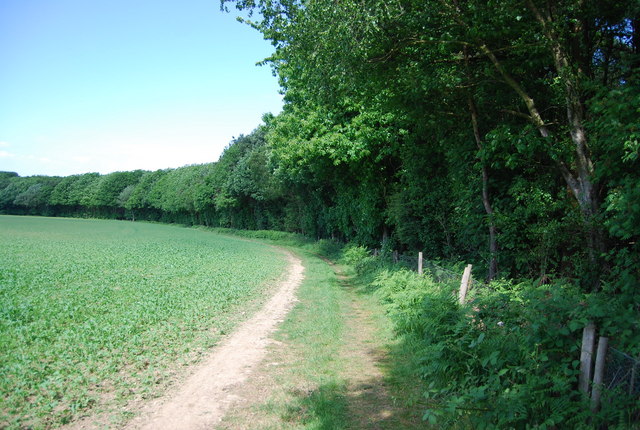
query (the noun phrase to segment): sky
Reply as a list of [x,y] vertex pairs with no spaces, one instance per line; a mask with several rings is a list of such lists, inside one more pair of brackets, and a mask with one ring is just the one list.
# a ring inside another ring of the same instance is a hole
[[268,66],[255,66],[274,51],[258,31],[236,21],[237,12],[221,12],[218,0],[0,0],[0,171],[15,171],[21,176],[39,175],[60,176],[90,172],[106,173],[138,169],[153,170],[215,161],[234,137],[249,133],[260,124],[263,113],[280,113],[282,102],[277,81]]

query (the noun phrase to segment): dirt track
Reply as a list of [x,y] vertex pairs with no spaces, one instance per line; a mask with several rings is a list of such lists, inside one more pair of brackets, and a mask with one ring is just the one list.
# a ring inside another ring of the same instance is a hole
[[295,300],[295,291],[302,281],[304,269],[300,260],[287,251],[289,264],[287,277],[281,284],[275,294],[255,316],[245,322],[203,360],[188,379],[165,397],[146,405],[138,416],[128,423],[125,429],[186,430],[212,428],[220,421],[226,411],[239,397],[235,393],[264,357],[267,345],[272,341],[270,336],[292,306]]

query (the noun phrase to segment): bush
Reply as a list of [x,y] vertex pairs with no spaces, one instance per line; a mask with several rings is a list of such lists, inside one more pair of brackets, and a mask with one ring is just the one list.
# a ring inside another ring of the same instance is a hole
[[579,347],[581,332],[586,320],[585,311],[579,304],[584,298],[576,287],[564,282],[540,286],[531,282],[516,284],[503,281],[472,290],[470,303],[461,306],[452,287],[434,282],[430,276],[420,276],[405,269],[395,269],[378,264],[362,247],[348,247],[343,259],[361,270],[376,270],[372,285],[393,321],[397,335],[419,356],[417,373],[421,377],[429,407],[424,413],[424,419],[440,428],[523,428],[582,428],[587,422],[598,423],[598,416],[589,416],[589,406],[576,389],[579,367]]
[[421,335],[424,342],[423,377],[432,384],[427,396],[437,400],[438,406],[426,412],[425,417],[432,421],[442,417],[444,424],[462,421],[474,428],[552,428],[556,426],[575,428],[586,422],[587,406],[575,390],[578,368],[578,329],[583,326],[575,321],[576,293],[570,288],[558,285],[537,287],[529,283],[515,286],[501,285],[480,290],[473,301],[465,306],[459,306],[451,295],[438,291],[428,294],[422,304],[422,318],[425,322]]
[[338,260],[342,253],[343,245],[335,240],[327,239],[321,239],[316,242],[313,246],[315,252],[327,258],[334,260]]
[[368,249],[362,246],[353,245],[349,245],[344,248],[342,255],[342,261],[353,268],[357,274],[361,274],[370,269],[372,264],[375,263],[376,259],[370,255]]

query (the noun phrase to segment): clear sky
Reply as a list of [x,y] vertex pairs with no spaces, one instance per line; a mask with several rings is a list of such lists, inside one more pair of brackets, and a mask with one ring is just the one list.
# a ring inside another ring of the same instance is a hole
[[283,105],[277,82],[269,67],[254,64],[273,53],[270,44],[255,30],[234,20],[237,13],[221,13],[218,0],[0,0],[0,171],[17,171],[22,177],[36,174],[57,175],[142,169],[149,170],[215,161],[233,137],[249,133],[260,124],[263,113],[278,113]]

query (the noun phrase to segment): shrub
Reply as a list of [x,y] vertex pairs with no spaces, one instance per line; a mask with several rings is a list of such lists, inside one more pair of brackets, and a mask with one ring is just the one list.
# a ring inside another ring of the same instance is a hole
[[336,260],[340,258],[342,251],[343,245],[335,240],[327,239],[321,239],[314,243],[313,247],[315,252],[325,257]]
[[[515,284],[503,281],[476,288],[468,304],[460,306],[451,286],[436,283],[428,276],[420,276],[405,269],[396,270],[386,267],[378,270],[372,283],[394,323],[396,332],[419,356],[420,367],[417,371],[425,386],[424,395],[430,405],[423,418],[441,428],[580,428],[588,423],[589,407],[576,390],[578,369],[580,330],[584,325],[584,312],[578,304],[583,299],[578,290],[568,283],[539,286],[531,282]],[[361,248],[351,247],[345,254],[345,260],[361,266],[371,258]]]
[[353,267],[357,274],[362,274],[371,268],[372,264],[375,264],[376,259],[370,255],[368,249],[362,246],[350,245],[344,248],[342,255],[343,262]]
[[586,422],[587,407],[575,390],[578,368],[578,329],[581,325],[572,323],[575,317],[576,293],[570,287],[557,285],[537,287],[530,283],[511,287],[486,288],[478,292],[474,300],[466,306],[459,306],[451,296],[435,290],[424,298],[422,316],[425,322],[422,337],[424,341],[423,369],[422,376],[432,384],[427,396],[437,400],[438,407],[426,412],[425,417],[432,421],[441,417],[445,424],[462,420],[474,428],[552,428],[556,426],[575,428]]

